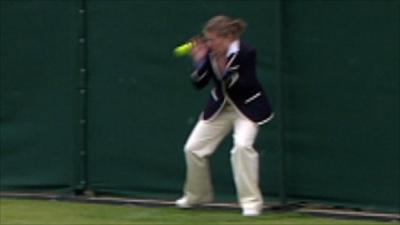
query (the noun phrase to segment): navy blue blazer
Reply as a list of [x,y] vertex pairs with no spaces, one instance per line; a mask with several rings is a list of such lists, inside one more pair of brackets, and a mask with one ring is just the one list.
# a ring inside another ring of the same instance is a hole
[[202,116],[204,120],[211,120],[216,117],[227,102],[231,104],[242,114],[250,120],[256,123],[261,124],[268,122],[273,118],[273,112],[266,94],[256,75],[256,50],[252,47],[240,41],[240,46],[238,51],[228,56],[226,67],[222,75],[218,72],[218,67],[211,54],[195,69],[191,76],[194,86],[198,89],[203,89],[212,79],[215,85],[211,92],[210,97],[204,109]]

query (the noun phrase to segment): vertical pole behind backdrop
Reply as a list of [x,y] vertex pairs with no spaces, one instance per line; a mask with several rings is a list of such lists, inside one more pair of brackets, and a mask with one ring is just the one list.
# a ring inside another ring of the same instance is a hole
[[88,171],[88,163],[87,156],[88,158],[87,135],[87,124],[88,118],[87,114],[88,102],[88,82],[87,59],[87,18],[87,11],[86,0],[79,0],[78,5],[79,8],[77,13],[79,14],[79,37],[77,37],[79,45],[78,69],[79,79],[79,83],[78,87],[80,108],[79,115],[79,152],[81,165],[77,167],[82,171],[82,175],[80,177],[79,186],[77,189],[78,192],[82,192],[88,189],[88,182],[89,178]]
[[284,84],[285,80],[282,71],[282,6],[283,8],[282,1],[284,0],[277,0],[276,9],[276,31],[275,44],[276,42],[275,50],[276,64],[277,88],[277,105],[276,116],[278,127],[278,142],[279,160],[280,158],[279,167],[279,197],[281,205],[286,205],[287,201],[286,196],[286,186],[285,157],[284,134]]

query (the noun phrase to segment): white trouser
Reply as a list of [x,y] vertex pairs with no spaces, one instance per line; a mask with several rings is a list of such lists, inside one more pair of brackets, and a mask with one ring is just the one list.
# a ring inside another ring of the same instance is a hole
[[258,173],[259,158],[258,153],[254,150],[253,145],[258,132],[258,125],[242,116],[231,106],[226,105],[216,119],[209,121],[199,120],[187,141],[184,149],[185,153],[187,168],[186,181],[184,189],[184,195],[190,204],[196,204],[210,202],[213,200],[213,190],[210,175],[208,158],[216,149],[225,136],[233,129],[234,146],[231,152],[231,160],[236,188],[240,205],[244,209],[250,209],[261,210],[263,205],[262,195],[258,186],[259,182]]

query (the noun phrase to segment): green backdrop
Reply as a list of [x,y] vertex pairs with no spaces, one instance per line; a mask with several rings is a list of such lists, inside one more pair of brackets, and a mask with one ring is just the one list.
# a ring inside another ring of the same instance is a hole
[[347,202],[371,207],[382,205],[398,209],[400,198],[399,109],[399,49],[399,1],[329,1],[325,2],[301,1],[288,1],[284,6],[284,52],[285,94],[285,137],[287,161],[287,192],[292,196],[338,202]]
[[[0,88],[0,170],[2,190],[22,191],[65,190],[71,192],[88,188],[98,193],[150,198],[174,199],[180,196],[185,172],[182,148],[208,96],[208,91],[195,91],[190,84],[191,61],[186,58],[173,58],[172,49],[200,31],[206,20],[217,14],[225,14],[245,19],[249,26],[243,38],[258,49],[258,74],[268,93],[278,117],[262,128],[256,146],[261,156],[261,186],[267,201],[274,199],[303,200],[392,211],[400,210],[399,97],[399,19],[400,4],[395,1],[366,0],[362,1],[308,1],[304,0],[270,1],[155,0],[151,1],[127,0],[36,0],[15,1],[1,0],[0,5]],[[227,139],[211,159],[215,186],[218,201],[236,201],[229,159],[231,140]]]
[[77,136],[79,116],[78,109],[79,96],[76,90],[78,85],[76,72],[77,68],[77,32],[78,22],[75,17],[76,11],[76,4],[68,1],[0,1],[0,74],[0,133],[1,159],[0,163],[1,186],[19,189],[74,189],[79,181],[80,174],[77,144]]

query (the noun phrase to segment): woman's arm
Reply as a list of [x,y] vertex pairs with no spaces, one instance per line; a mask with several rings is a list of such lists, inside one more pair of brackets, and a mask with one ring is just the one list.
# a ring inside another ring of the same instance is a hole
[[192,74],[191,76],[193,83],[196,88],[201,89],[205,87],[208,83],[211,78],[211,74],[212,72],[210,60],[208,58],[209,49],[206,44],[202,39],[199,39],[195,40],[195,47],[192,49],[191,54],[195,68],[195,70]]

